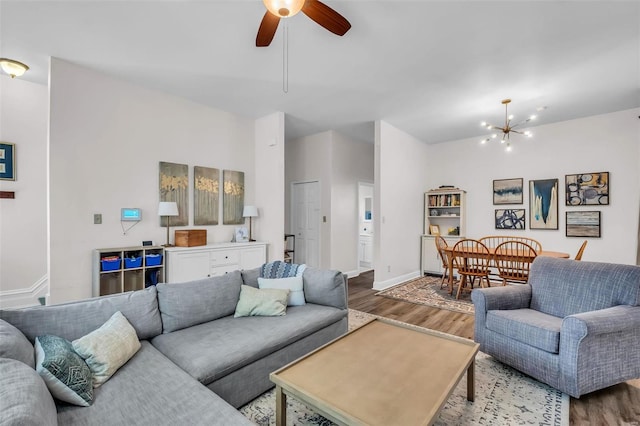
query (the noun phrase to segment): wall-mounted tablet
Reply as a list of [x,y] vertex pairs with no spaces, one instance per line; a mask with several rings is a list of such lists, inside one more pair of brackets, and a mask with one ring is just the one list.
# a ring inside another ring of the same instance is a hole
[[141,210],[138,208],[122,208],[121,211],[121,221],[140,221],[141,219]]

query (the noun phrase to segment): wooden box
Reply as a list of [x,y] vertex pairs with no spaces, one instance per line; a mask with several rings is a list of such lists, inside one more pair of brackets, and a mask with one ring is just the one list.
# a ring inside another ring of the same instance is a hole
[[182,247],[189,247],[207,245],[207,233],[206,229],[192,229],[188,230],[175,230],[175,246]]

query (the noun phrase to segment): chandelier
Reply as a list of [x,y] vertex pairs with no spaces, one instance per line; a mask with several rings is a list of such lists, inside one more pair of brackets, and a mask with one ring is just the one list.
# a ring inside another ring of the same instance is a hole
[[[505,107],[505,122],[504,126],[500,126],[489,124],[483,121],[480,125],[488,130],[496,130],[502,132],[501,139],[501,143],[506,145],[506,150],[511,152],[510,135],[512,133],[522,134],[527,137],[531,137],[532,133],[528,130],[523,131],[517,128],[531,121],[536,119],[536,115],[531,115],[527,118],[517,123],[513,124],[511,123],[514,117],[514,116],[508,114],[508,105],[511,101],[511,99],[505,99],[501,102]],[[498,133],[494,133],[489,137],[484,139],[480,142],[484,144],[492,139],[498,138]]]

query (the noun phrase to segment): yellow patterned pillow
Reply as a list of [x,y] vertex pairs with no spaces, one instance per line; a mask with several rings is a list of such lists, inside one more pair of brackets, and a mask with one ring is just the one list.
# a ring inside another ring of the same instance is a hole
[[135,330],[121,312],[117,311],[109,320],[99,328],[88,334],[72,342],[73,348],[86,362],[93,373],[93,387],[96,388],[105,382],[139,350],[141,346]]

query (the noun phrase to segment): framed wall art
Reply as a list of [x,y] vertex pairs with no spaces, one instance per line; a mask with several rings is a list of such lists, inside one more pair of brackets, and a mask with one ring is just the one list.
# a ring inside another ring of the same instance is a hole
[[609,205],[609,172],[596,172],[594,173],[587,173],[566,175],[565,180],[566,206],[592,205]]
[[529,193],[530,229],[543,229],[558,230],[558,179],[545,179],[543,180],[529,180]]
[[516,204],[523,204],[523,178],[515,178],[511,179],[507,179],[493,180],[493,205]]
[[524,230],[526,229],[526,213],[525,209],[495,209],[495,229],[501,229]]
[[[175,201],[178,206],[178,210],[179,216],[171,218],[171,226],[184,226],[188,225],[188,199],[189,195],[188,180],[188,166],[184,164],[180,164],[165,162],[159,162],[159,181],[160,201]],[[167,227],[167,216],[161,216],[160,219],[161,226]]]
[[223,170],[223,224],[244,224],[245,220],[243,216],[244,202],[244,194],[245,190],[244,185],[244,172],[227,170]]
[[16,180],[16,157],[15,144],[4,142],[0,142],[0,180]]
[[206,167],[194,166],[194,225],[218,225],[219,219],[219,199],[220,173],[219,169]]
[[440,235],[440,230],[439,225],[430,225],[429,228],[430,234],[433,235]]
[[594,237],[599,238],[601,235],[601,211],[568,211],[566,214],[566,237]]

